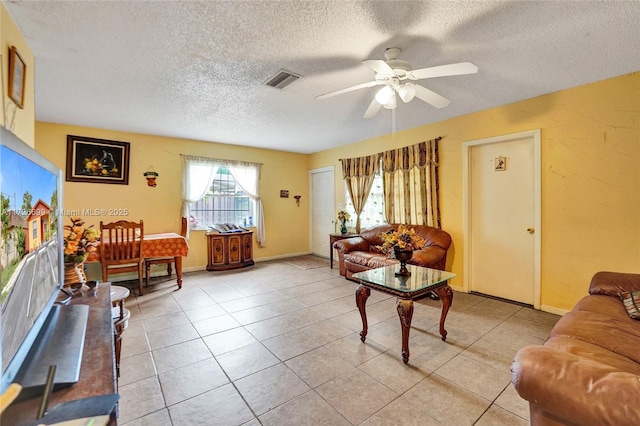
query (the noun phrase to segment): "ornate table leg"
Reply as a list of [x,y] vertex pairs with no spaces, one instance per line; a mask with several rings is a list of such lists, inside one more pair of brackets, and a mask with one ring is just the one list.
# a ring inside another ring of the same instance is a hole
[[437,289],[437,292],[440,297],[442,303],[442,307],[440,321],[439,331],[441,335],[441,340],[446,341],[447,332],[444,327],[445,320],[449,310],[452,303],[453,295],[452,289],[446,283],[445,285]]
[[178,289],[182,289],[182,256],[175,256],[174,261],[175,259],[175,264],[177,279]]
[[356,304],[359,310],[361,317],[363,325],[363,329],[360,334],[362,343],[365,341],[368,329],[368,325],[366,315],[365,307],[366,301],[370,295],[370,289],[360,284],[356,289],[356,294],[355,292],[356,300]]
[[413,312],[413,301],[409,300],[397,299],[396,307],[398,312],[402,330],[402,357],[404,363],[408,363],[409,355],[409,335]]

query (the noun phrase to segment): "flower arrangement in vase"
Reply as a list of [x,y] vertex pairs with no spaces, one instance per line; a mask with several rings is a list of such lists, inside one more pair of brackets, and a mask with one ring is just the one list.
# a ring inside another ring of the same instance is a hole
[[341,234],[346,234],[347,232],[346,221],[350,220],[350,215],[347,211],[343,210],[339,210],[337,216],[337,217],[340,222],[340,230]]
[[64,262],[77,264],[84,262],[89,254],[97,251],[96,247],[99,242],[100,232],[92,227],[94,226],[84,227],[85,223],[84,220],[78,217],[70,217],[71,225],[65,225],[63,234],[64,246]]
[[414,250],[419,250],[424,246],[425,242],[424,238],[417,234],[414,228],[409,227],[408,225],[400,224],[397,230],[392,230],[379,234],[384,243],[377,247],[389,257],[395,257],[400,263],[400,270],[394,274],[397,276],[408,276],[411,274],[406,267],[406,263],[411,259]]
[[85,227],[85,221],[78,217],[70,217],[71,225],[65,225],[63,233],[65,273],[65,285],[82,284],[87,281],[84,273],[83,264],[89,254],[97,251],[96,247],[99,242],[100,232],[92,227],[94,226]]

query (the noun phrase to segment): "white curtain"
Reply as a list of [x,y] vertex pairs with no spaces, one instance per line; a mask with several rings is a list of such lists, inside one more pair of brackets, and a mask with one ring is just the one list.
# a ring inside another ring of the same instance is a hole
[[[190,220],[190,204],[195,202],[203,198],[210,187],[216,173],[222,162],[216,159],[186,155],[182,155],[183,184],[182,195],[182,216]],[[189,235],[189,227],[187,227],[187,239]]]
[[262,201],[259,192],[260,164],[237,161],[225,161],[224,164],[234,178],[236,182],[241,188],[245,194],[255,201],[256,205],[256,241],[260,247],[266,247],[266,235],[264,223],[264,215]]

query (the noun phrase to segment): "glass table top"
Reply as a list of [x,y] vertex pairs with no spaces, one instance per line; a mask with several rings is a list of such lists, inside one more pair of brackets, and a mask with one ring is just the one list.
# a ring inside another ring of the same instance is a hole
[[429,291],[430,288],[435,287],[444,282],[457,276],[454,273],[445,271],[416,266],[407,264],[406,266],[411,274],[410,276],[396,276],[395,274],[400,268],[400,264],[379,268],[356,273],[352,277],[364,284],[371,284],[377,287],[388,289],[395,292],[407,293],[422,292]]

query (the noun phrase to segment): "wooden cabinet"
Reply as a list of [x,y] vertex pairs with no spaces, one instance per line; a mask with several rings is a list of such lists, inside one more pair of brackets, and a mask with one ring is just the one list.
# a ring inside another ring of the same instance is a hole
[[206,269],[210,271],[216,271],[240,268],[248,266],[254,265],[253,256],[253,232],[250,231],[235,233],[217,233],[213,232],[207,233],[208,264]]

